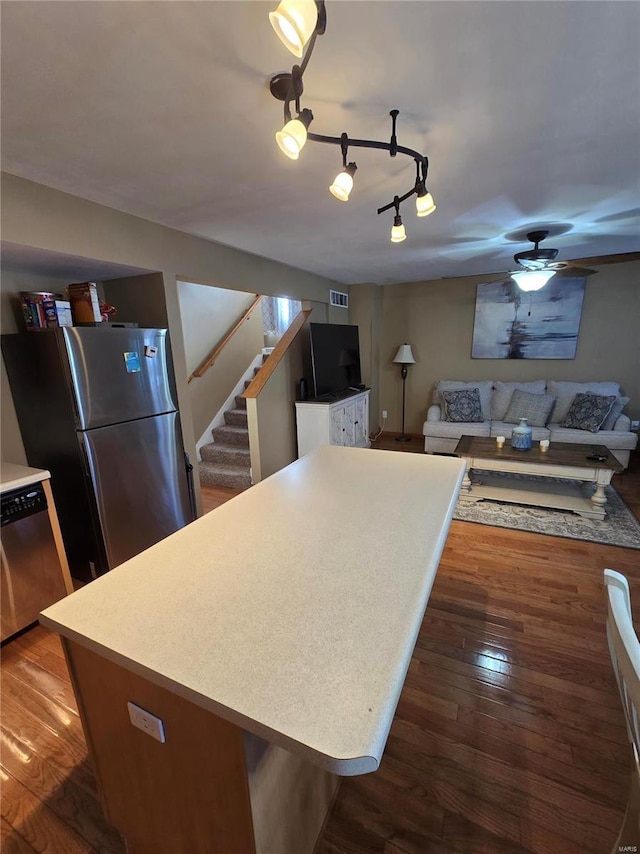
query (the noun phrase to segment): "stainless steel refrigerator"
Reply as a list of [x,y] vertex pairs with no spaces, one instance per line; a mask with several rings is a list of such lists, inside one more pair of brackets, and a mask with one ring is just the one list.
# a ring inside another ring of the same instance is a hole
[[51,483],[72,575],[87,581],[117,566],[192,521],[195,513],[191,467],[184,450],[166,329],[107,326],[67,328],[2,336],[2,350],[29,465],[51,471]]

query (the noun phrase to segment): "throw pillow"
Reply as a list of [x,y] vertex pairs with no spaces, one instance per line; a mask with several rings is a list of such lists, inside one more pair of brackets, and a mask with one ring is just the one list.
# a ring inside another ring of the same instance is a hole
[[496,381],[494,385],[494,390],[491,403],[491,420],[496,421],[503,421],[515,390],[520,390],[528,392],[532,394],[544,394],[547,392],[545,380],[527,382],[508,382]]
[[576,393],[590,393],[595,395],[606,396],[612,395],[620,396],[620,387],[618,383],[612,382],[588,382],[584,383],[550,380],[547,384],[546,393],[558,398],[553,411],[553,421],[560,426],[564,420]]
[[592,432],[597,432],[604,422],[617,399],[617,395],[601,396],[588,393],[577,393],[561,426],[569,428],[585,430]]
[[600,428],[602,430],[614,430],[615,424],[622,412],[625,406],[630,402],[630,398],[624,396],[617,399],[613,405],[609,414]]
[[535,394],[517,389],[512,394],[510,403],[503,420],[508,423],[517,424],[521,418],[526,418],[530,427],[544,427],[549,419],[550,414],[555,402],[555,397],[545,394]]
[[478,389],[480,398],[483,420],[488,421],[491,417],[491,401],[493,390],[493,380],[482,380],[466,382],[451,380],[439,380],[433,398],[433,403],[441,406],[444,412],[444,403],[441,396],[442,391],[453,391],[476,388]]
[[481,408],[479,388],[471,388],[452,391],[440,391],[444,403],[445,415],[445,421],[454,422],[483,422],[483,417]]

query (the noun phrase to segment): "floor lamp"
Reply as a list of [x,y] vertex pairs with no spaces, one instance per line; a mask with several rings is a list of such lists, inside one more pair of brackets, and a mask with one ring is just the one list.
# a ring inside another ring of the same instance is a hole
[[394,363],[401,365],[401,374],[403,386],[402,389],[402,430],[401,435],[395,437],[397,441],[405,442],[410,441],[410,436],[405,434],[405,402],[406,380],[409,364],[414,364],[415,360],[412,353],[411,346],[405,342],[399,348],[393,360]]

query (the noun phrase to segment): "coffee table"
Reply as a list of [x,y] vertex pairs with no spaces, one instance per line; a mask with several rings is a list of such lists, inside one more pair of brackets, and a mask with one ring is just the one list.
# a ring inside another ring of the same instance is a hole
[[[492,500],[550,508],[569,510],[583,517],[600,520],[605,518],[606,497],[604,487],[609,484],[613,475],[625,469],[608,449],[601,445],[583,445],[553,442],[547,452],[541,452],[537,443],[528,451],[514,450],[507,441],[502,448],[498,448],[495,438],[462,436],[455,450],[456,455],[466,460],[466,470],[459,497],[460,501],[473,503],[483,500]],[[502,478],[493,472],[522,475],[520,480]],[[482,475],[471,478],[472,470],[482,470]],[[603,460],[589,460],[590,455],[602,456]],[[591,484],[596,485],[593,494]],[[558,477],[565,482],[557,482]]]

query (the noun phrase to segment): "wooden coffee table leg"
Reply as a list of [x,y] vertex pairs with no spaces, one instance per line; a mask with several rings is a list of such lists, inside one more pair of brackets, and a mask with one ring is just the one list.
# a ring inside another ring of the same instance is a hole
[[594,493],[592,497],[591,496],[591,501],[595,508],[605,511],[604,510],[607,500],[604,489],[604,484],[596,483],[596,488]]
[[604,487],[610,483],[613,473],[611,470],[602,469],[597,472],[596,478],[594,482],[595,486],[595,491],[591,498],[591,502],[594,508],[598,510],[602,514],[602,518],[604,518],[607,501]]
[[466,461],[466,466],[461,487],[461,490],[465,490],[466,492],[470,492],[472,487],[472,483],[470,479],[470,472],[472,465],[472,460],[468,459]]

